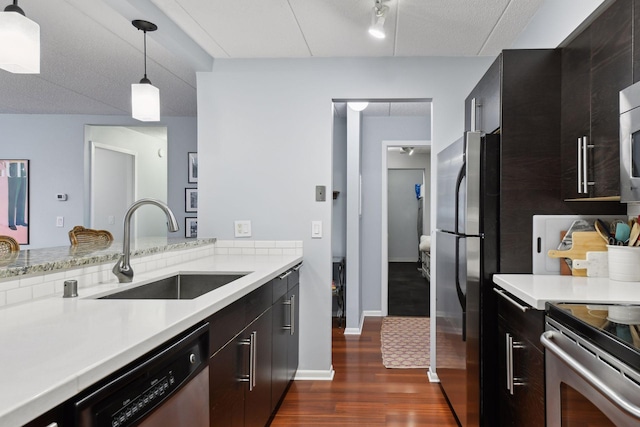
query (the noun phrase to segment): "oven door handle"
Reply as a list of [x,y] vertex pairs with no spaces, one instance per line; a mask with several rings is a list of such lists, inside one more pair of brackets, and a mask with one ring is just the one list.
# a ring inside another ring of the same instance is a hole
[[585,367],[577,361],[555,343],[554,344],[553,339],[558,333],[551,331],[546,331],[540,337],[540,341],[545,348],[556,356],[591,385],[594,387],[618,407],[635,417],[640,418],[640,408],[618,394],[607,385],[594,373]]

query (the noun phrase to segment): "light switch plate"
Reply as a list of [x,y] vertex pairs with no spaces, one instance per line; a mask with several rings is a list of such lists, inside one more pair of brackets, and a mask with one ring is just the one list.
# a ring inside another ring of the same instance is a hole
[[64,217],[62,216],[57,216],[56,219],[56,227],[63,227],[64,225]]
[[237,237],[251,237],[251,221],[249,220],[236,220],[238,221],[234,221],[234,236]]
[[312,221],[312,233],[311,237],[314,238],[322,238],[322,221]]

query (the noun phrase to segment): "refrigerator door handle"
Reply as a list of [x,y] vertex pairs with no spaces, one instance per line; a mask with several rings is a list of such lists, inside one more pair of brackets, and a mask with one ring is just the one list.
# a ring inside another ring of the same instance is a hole
[[454,211],[455,213],[454,231],[457,235],[459,232],[459,218],[460,208],[459,204],[460,198],[460,189],[462,182],[466,175],[466,165],[464,161],[458,173],[456,181],[455,194],[455,209]]
[[466,342],[466,296],[462,290],[460,283],[460,265],[459,258],[460,252],[459,245],[461,237],[456,235],[455,256],[455,279],[456,291],[459,303],[462,309],[462,340]]

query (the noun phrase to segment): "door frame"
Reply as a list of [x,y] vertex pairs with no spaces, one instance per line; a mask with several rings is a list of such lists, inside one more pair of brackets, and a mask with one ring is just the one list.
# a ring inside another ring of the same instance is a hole
[[[417,147],[431,147],[431,141],[425,140],[383,140],[381,146],[382,151],[381,172],[382,181],[381,186],[381,282],[381,315],[384,317],[388,316],[388,178],[387,174],[388,164],[388,148],[393,147],[404,147],[408,146]],[[431,176],[427,177],[425,173],[425,183],[431,183]],[[429,229],[431,228],[429,223]]]

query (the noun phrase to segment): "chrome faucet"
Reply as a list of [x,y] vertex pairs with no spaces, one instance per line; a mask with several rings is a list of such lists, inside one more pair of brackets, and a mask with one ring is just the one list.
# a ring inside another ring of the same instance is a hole
[[168,220],[167,224],[169,231],[174,232],[179,231],[179,226],[175,217],[171,210],[164,202],[154,199],[140,199],[132,204],[127,211],[124,218],[124,229],[123,252],[118,261],[112,270],[118,279],[120,283],[127,283],[132,281],[134,275],[130,263],[130,226],[132,215],[140,206],[148,204],[158,206],[166,215]]

